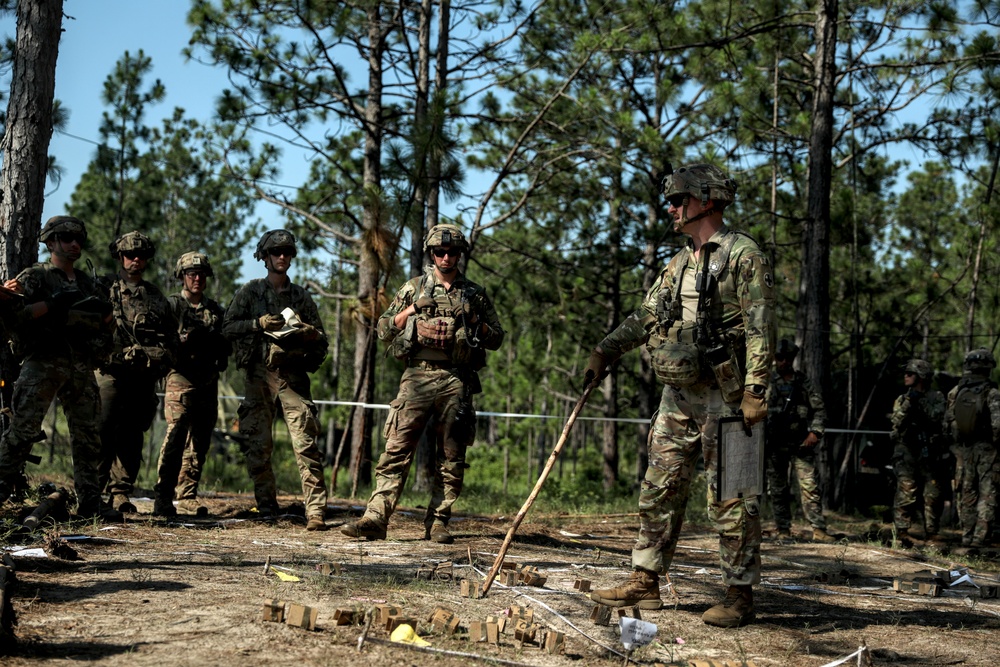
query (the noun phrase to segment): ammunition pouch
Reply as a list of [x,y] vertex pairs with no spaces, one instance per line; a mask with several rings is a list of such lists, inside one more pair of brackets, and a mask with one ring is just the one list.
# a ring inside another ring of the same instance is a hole
[[407,320],[402,330],[390,343],[388,350],[395,358],[403,360],[407,359],[413,350],[413,346],[416,339],[416,328],[417,316],[410,316]]
[[454,318],[449,316],[441,316],[429,317],[421,314],[417,316],[416,328],[417,342],[426,348],[445,350],[453,346],[455,339],[456,323]]
[[684,388],[695,384],[702,376],[701,370],[700,350],[696,343],[666,339],[650,350],[651,364],[655,374],[659,380],[675,388]]
[[170,353],[162,347],[144,346],[136,344],[124,349],[122,357],[125,368],[132,370],[149,370],[161,375],[165,374],[172,361]]
[[315,340],[302,345],[288,345],[284,347],[278,342],[269,342],[264,360],[265,365],[269,370],[274,371],[281,369],[303,371],[307,373],[316,372],[326,358],[326,350],[324,346],[317,345]]
[[712,370],[717,384],[725,402],[730,403],[740,400],[744,392],[744,386],[745,370],[741,366],[735,347],[729,344],[722,344],[705,351],[705,358]]

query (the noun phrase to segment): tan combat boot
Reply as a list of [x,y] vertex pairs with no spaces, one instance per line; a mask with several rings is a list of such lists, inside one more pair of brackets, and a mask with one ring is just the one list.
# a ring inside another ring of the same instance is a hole
[[307,518],[306,531],[325,531],[329,529],[325,522],[323,517],[318,515],[314,515]]
[[164,498],[155,498],[154,501],[152,513],[153,516],[161,517],[172,518],[177,516],[177,511],[171,500]]
[[660,596],[658,573],[636,568],[625,583],[615,588],[594,590],[590,596],[592,601],[608,606],[614,607],[637,606],[641,609],[656,610],[661,608],[662,604]]
[[208,515],[208,508],[200,503],[196,498],[179,499],[177,506],[178,510],[183,513],[200,517],[204,517]]
[[755,618],[752,589],[748,584],[741,586],[729,586],[723,602],[711,608],[704,613],[702,618],[703,622],[709,625],[725,628],[736,628],[752,622]]
[[114,493],[111,498],[112,507],[123,514],[130,513],[137,513],[137,508],[129,499],[128,495],[120,493]]
[[824,529],[814,528],[812,532],[812,542],[829,543],[833,543],[837,542],[837,538],[835,536],[831,535]]
[[344,524],[341,528],[341,533],[347,536],[355,538],[364,538],[368,540],[382,540],[386,539],[387,530],[385,526],[372,519],[363,517],[356,522]]
[[434,523],[426,533],[425,539],[441,544],[451,544],[454,542],[454,538],[443,523]]

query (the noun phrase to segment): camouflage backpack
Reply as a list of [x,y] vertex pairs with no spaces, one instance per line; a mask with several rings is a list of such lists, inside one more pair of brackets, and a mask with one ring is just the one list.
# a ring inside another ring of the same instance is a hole
[[991,386],[987,383],[963,387],[956,395],[954,412],[955,424],[958,434],[964,441],[975,441],[977,437],[985,433],[981,416],[984,412],[987,393]]

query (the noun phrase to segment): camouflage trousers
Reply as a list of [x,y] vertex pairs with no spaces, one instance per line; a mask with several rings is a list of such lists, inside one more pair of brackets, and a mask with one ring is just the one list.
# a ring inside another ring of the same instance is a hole
[[276,414],[276,406],[279,401],[290,436],[300,476],[306,516],[324,517],[327,504],[327,492],[324,479],[322,456],[317,445],[319,430],[316,407],[311,399],[309,376],[304,372],[269,371],[261,362],[245,370],[245,397],[238,409],[239,429],[248,472],[254,487],[255,500],[260,511],[274,513],[278,510],[276,481],[272,465],[273,442],[272,427]]
[[902,443],[897,443],[894,447],[892,463],[897,480],[893,511],[894,524],[897,531],[907,531],[913,526],[925,529],[928,534],[936,534],[939,529],[944,500],[939,480],[935,476],[932,459],[922,455],[922,449]]
[[802,510],[806,519],[813,528],[826,531],[826,523],[822,508],[822,502],[816,465],[816,456],[815,447],[803,447],[796,443],[790,445],[779,435],[774,438],[775,444],[768,442],[766,459],[768,492],[772,504],[776,526],[781,531],[789,531],[792,523],[790,504],[791,499],[789,469],[793,470],[799,485]]
[[96,510],[100,500],[100,490],[98,484],[98,463],[101,449],[97,420],[100,399],[92,366],[65,358],[56,357],[45,359],[29,358],[23,363],[19,377],[14,387],[11,422],[0,443],[0,481],[9,485],[21,474],[33,444],[38,438],[44,418],[55,398],[59,399],[68,423],[72,452],[75,489],[82,512]]
[[101,399],[100,424],[101,449],[99,482],[102,490],[106,490],[113,494],[131,495],[142,464],[142,453],[145,436],[151,425],[159,405],[156,389],[157,377],[148,373],[122,372],[114,376],[99,371],[96,376]]
[[699,453],[703,456],[708,482],[708,513],[719,534],[720,563],[725,585],[751,585],[759,582],[761,532],[758,496],[716,502],[718,453],[718,422],[720,418],[735,416],[740,402],[725,404],[719,390],[700,383],[684,389],[664,388],[658,412],[653,418],[649,444],[649,463],[639,496],[640,530],[632,555],[632,566],[660,573],[666,572],[672,562],[680,532]]
[[963,543],[980,545],[988,543],[996,516],[997,502],[997,485],[1000,474],[1000,457],[994,444],[990,443],[979,443],[972,445],[956,445],[957,456],[961,463],[957,480],[960,493],[959,513],[963,534]]
[[435,437],[437,460],[431,498],[425,518],[425,526],[429,527],[436,523],[447,525],[453,504],[461,494],[465,470],[468,466],[465,460],[467,449],[475,440],[475,430],[471,429],[464,433],[456,418],[464,390],[464,383],[451,370],[410,367],[404,371],[397,396],[391,403],[383,432],[386,444],[375,471],[376,485],[368,502],[365,516],[386,526],[399,500],[420,438],[431,417],[435,418],[433,437]]
[[167,426],[158,461],[158,477],[154,491],[157,498],[169,501],[174,500],[175,488],[179,500],[196,498],[203,465],[211,444],[211,436],[218,417],[218,380],[195,384],[179,373],[171,372],[166,378],[164,411]]

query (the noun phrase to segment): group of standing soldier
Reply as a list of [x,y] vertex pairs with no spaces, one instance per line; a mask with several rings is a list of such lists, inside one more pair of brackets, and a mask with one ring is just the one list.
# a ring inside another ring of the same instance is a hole
[[44,225],[39,238],[50,253],[49,260],[28,268],[4,285],[4,326],[23,365],[14,389],[9,426],[0,443],[0,501],[26,492],[25,466],[34,443],[44,438],[42,422],[54,399],[59,398],[69,425],[78,516],[115,521],[136,509],[130,498],[140,469],[143,441],[158,408],[157,385],[165,377],[167,431],[161,448],[152,514],[167,517],[176,515],[175,496],[182,511],[198,515],[207,512],[197,499],[198,485],[218,413],[218,381],[234,346],[238,367],[244,371],[247,394],[239,409],[241,439],[261,516],[273,516],[277,511],[271,456],[271,429],[276,401],[281,401],[303,480],[308,530],[323,530],[326,493],[317,441],[316,409],[310,398],[307,373],[317,369],[327,354],[327,342],[315,303],[304,289],[290,282],[287,271],[296,251],[295,238],[285,230],[268,231],[259,241],[255,257],[264,262],[269,277],[243,285],[227,311],[207,295],[208,279],[214,275],[209,259],[200,252],[186,252],[177,261],[174,273],[183,289],[169,298],[142,277],[156,250],[150,238],[133,230],[117,238],[108,248],[120,267],[117,273],[97,280],[75,266],[88,239],[84,222],[72,216],[55,216]]
[[964,360],[962,377],[946,396],[931,387],[934,369],[923,359],[911,359],[905,368],[904,381],[906,391],[896,399],[891,417],[893,450],[892,464],[896,479],[893,518],[895,530],[904,546],[926,541],[942,543],[939,533],[946,490],[942,486],[951,482],[961,528],[961,542],[964,547],[980,548],[988,545],[996,514],[996,488],[1000,475],[997,447],[1000,442],[1000,392],[989,377],[997,362],[986,347],[969,351]]

